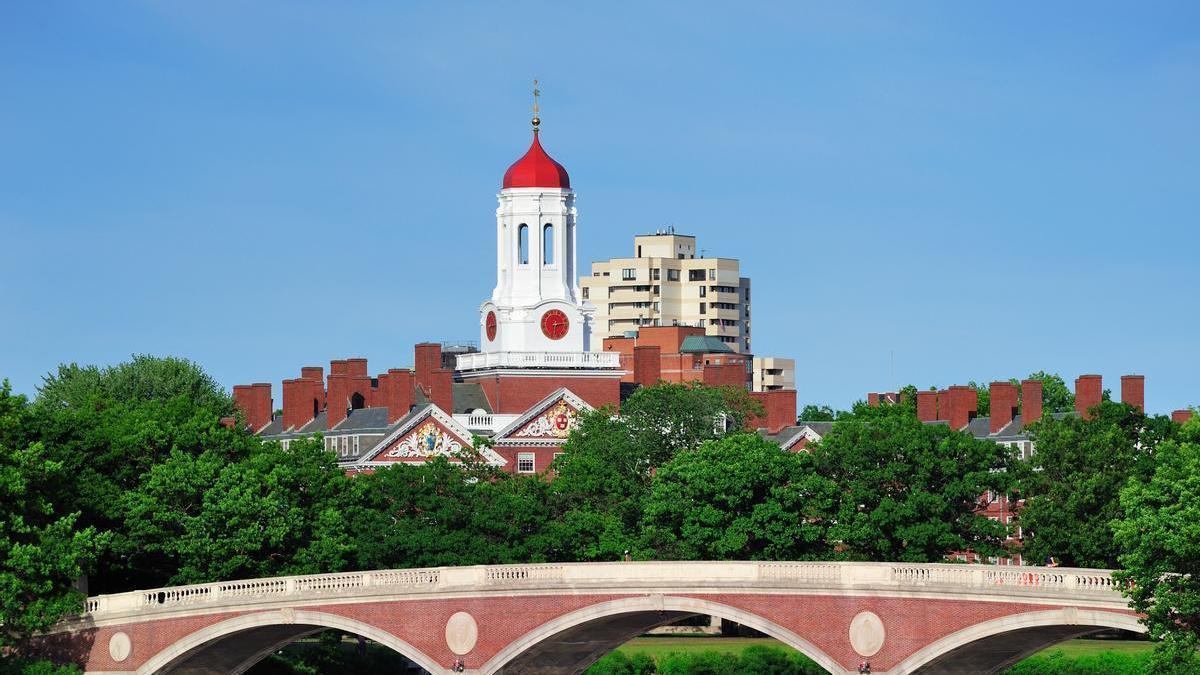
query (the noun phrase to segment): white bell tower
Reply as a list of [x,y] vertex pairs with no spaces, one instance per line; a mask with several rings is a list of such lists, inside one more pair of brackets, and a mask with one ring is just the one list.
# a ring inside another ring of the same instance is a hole
[[504,176],[496,213],[497,255],[497,281],[490,300],[480,307],[481,352],[499,352],[577,353],[590,352],[594,307],[582,301],[577,272],[575,197],[567,170],[547,154],[540,144],[536,88],[532,143],[526,154],[510,167]]

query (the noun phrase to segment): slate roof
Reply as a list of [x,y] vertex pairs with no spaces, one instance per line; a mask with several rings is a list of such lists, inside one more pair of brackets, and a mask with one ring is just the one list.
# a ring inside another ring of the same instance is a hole
[[352,409],[346,419],[337,425],[333,431],[339,432],[364,431],[364,430],[381,431],[389,427],[387,422],[389,409],[385,407]]
[[812,422],[798,421],[798,427],[802,427],[806,426],[813,430],[818,435],[823,437],[829,433],[835,423],[831,421],[820,421]]
[[449,412],[467,413],[477,409],[481,409],[488,413],[492,413],[493,411],[482,387],[479,383],[464,383],[454,382],[452,390],[454,410]]
[[682,342],[680,348],[680,353],[734,353],[734,350],[727,345],[717,337],[704,335],[706,336],[688,336]]

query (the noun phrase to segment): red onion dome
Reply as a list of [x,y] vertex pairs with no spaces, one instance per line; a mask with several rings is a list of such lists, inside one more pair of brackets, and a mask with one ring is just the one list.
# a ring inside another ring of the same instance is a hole
[[566,169],[547,154],[540,144],[537,130],[535,127],[532,143],[528,152],[508,168],[503,177],[502,189],[531,187],[554,188],[570,188],[570,180]]

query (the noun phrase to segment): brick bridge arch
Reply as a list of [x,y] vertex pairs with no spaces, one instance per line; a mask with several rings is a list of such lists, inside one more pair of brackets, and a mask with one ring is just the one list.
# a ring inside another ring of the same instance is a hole
[[180,675],[216,673],[240,674],[279,649],[295,641],[329,629],[336,629],[361,636],[391,649],[431,672],[438,672],[441,666],[415,647],[391,633],[364,622],[334,614],[301,610],[282,609],[274,611],[249,613],[213,624],[187,635],[156,654],[135,671],[136,675],[153,675],[159,673],[172,673]]
[[564,615],[538,627],[511,643],[479,668],[483,675],[503,672],[523,673],[550,667],[562,672],[579,672],[629,640],[656,627],[695,615],[710,615],[733,621],[768,635],[797,650],[831,672],[838,672],[841,668],[834,659],[803,637],[771,621],[737,608],[701,598],[662,596],[642,596],[604,602]]
[[395,650],[436,675],[444,674],[458,657],[474,675],[574,674],[624,641],[652,627],[701,613],[736,621],[779,639],[833,673],[853,673],[861,660],[869,658],[876,674],[993,672],[1051,643],[1108,628],[1144,632],[1105,570],[892,563],[761,562],[620,562],[390,570],[224,582],[88,598],[87,613],[62,625],[45,643],[72,657],[89,672],[119,675],[238,673],[290,641],[329,628],[360,635]]

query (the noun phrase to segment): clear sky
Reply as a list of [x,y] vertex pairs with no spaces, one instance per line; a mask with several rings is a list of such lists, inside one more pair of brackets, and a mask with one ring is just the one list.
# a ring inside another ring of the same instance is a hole
[[899,384],[948,385],[1056,370],[1068,380],[1095,371],[1117,392],[1121,373],[1144,373],[1152,413],[1200,402],[1200,3],[680,3],[206,2],[5,2],[0,9],[0,373],[27,394],[60,362],[114,363],[134,353],[187,356],[226,384],[271,381],[297,376],[299,366],[354,356],[369,357],[372,372],[409,365],[418,340],[478,339],[478,307],[494,284],[494,208],[501,175],[527,147],[531,78],[543,81],[543,144],[569,171],[578,195],[580,262],[632,254],[632,235],[668,225],[695,235],[709,256],[736,257],[753,281],[754,352],[797,359],[799,400],[840,406]]

